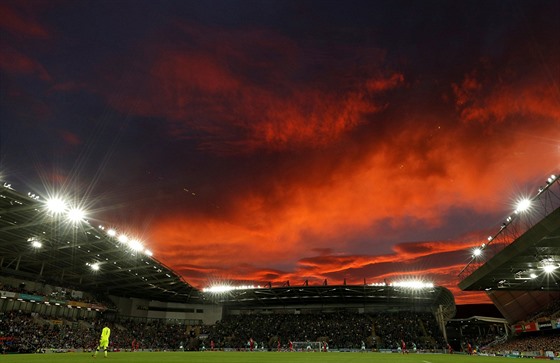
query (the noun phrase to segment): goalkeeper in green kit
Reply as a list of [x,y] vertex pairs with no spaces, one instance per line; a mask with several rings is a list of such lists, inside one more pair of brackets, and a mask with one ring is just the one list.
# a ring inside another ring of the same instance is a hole
[[102,330],[100,339],[99,344],[94,353],[92,356],[95,358],[99,352],[102,347],[104,351],[104,357],[106,358],[108,354],[108,350],[110,333],[111,331],[109,327],[105,326]]

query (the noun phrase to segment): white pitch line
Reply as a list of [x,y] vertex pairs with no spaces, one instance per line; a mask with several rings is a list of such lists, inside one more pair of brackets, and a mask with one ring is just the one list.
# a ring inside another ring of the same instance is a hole
[[425,361],[421,361],[424,363],[432,363],[428,361],[423,360]]

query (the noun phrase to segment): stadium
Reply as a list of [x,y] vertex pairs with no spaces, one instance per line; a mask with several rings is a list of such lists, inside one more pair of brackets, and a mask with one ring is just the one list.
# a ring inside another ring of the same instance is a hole
[[[0,346],[2,353],[28,357],[56,353],[74,353],[56,356],[75,361],[76,357],[90,357],[95,350],[100,330],[105,324],[112,327],[110,348],[111,358],[127,361],[153,361],[155,354],[165,353],[160,360],[186,359],[184,354],[190,354],[189,361],[235,361],[244,353],[240,361],[340,361],[340,354],[355,354],[354,361],[395,356],[394,361],[418,361],[417,354],[433,354],[422,361],[460,361],[462,356],[478,355],[485,356],[534,357],[559,360],[560,342],[560,181],[552,174],[534,197],[522,202],[489,239],[473,252],[472,259],[462,271],[459,287],[463,290],[485,291],[503,317],[494,317],[478,314],[458,318],[454,296],[447,288],[417,281],[355,285],[318,285],[285,283],[281,286],[213,286],[200,291],[156,258],[138,242],[114,229],[90,224],[78,210],[69,209],[61,199],[47,199],[15,190],[4,181],[0,190]],[[288,352],[328,352],[333,354],[301,355],[286,356]]]

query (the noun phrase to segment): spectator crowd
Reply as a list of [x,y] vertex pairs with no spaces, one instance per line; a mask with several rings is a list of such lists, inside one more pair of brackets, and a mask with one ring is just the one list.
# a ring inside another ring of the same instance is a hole
[[[0,313],[0,352],[32,352],[81,350],[91,351],[96,347],[102,327],[106,325],[111,327],[110,349],[115,350],[136,350],[159,351],[221,349],[245,350],[249,341],[255,341],[260,350],[288,350],[288,342],[302,342],[317,341],[326,342],[331,350],[359,350],[365,341],[368,350],[400,349],[403,340],[410,352],[414,346],[420,351],[444,351],[447,346],[433,316],[428,313],[401,312],[397,313],[362,314],[346,312],[311,314],[265,314],[229,315],[212,325],[190,326],[177,322],[158,320],[143,322],[123,319],[111,322],[95,319],[81,319],[72,321],[16,311]],[[560,351],[560,332],[543,336],[532,336],[522,335],[492,347],[491,352],[532,351]]]

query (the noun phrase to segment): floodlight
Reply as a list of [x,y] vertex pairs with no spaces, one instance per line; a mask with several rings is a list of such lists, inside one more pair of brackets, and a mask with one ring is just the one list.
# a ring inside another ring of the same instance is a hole
[[475,248],[473,251],[473,255],[476,256],[480,256],[482,252],[483,251],[479,248]]
[[130,248],[135,251],[141,251],[143,250],[143,246],[140,241],[136,240],[132,240],[128,243]]
[[218,293],[223,293],[235,290],[240,290],[255,289],[256,287],[252,285],[243,285],[239,286],[227,285],[215,285],[205,288],[203,288],[203,292]]
[[122,234],[118,237],[118,241],[122,243],[127,243],[129,239],[128,238],[126,235]]
[[534,273],[530,273],[530,278],[532,279],[534,279],[538,276]]
[[98,263],[93,263],[95,264],[91,264],[90,266],[92,270],[97,271],[101,268],[100,267]]
[[525,199],[520,200],[517,204],[516,212],[523,212],[529,209],[531,205],[531,201],[529,199],[523,198]]
[[233,290],[233,287],[224,285],[213,285],[215,286],[208,287],[203,289],[203,292],[218,293],[222,293],[227,292]]
[[556,270],[557,266],[552,264],[547,264],[543,266],[543,268],[544,272],[549,274]]
[[392,286],[399,287],[403,287],[415,289],[430,288],[434,286],[433,283],[425,282],[418,280],[410,280],[406,281],[402,281],[393,283]]
[[112,237],[116,236],[116,231],[114,229],[110,229],[107,231],[107,235],[108,235]]
[[152,251],[151,251],[147,249],[145,249],[144,252],[146,255],[152,257],[150,256],[154,256],[153,255]]
[[62,200],[59,198],[55,197],[47,200],[46,205],[49,211],[53,212],[54,213],[62,213],[66,208],[66,203]]
[[32,240],[31,245],[33,246],[31,247],[37,248],[37,249],[42,247],[42,243],[36,240]]
[[69,210],[67,215],[70,220],[74,222],[78,222],[82,221],[85,217],[85,212],[82,210],[78,208],[71,208],[73,209]]

